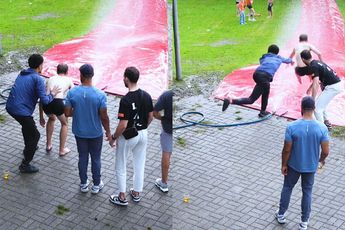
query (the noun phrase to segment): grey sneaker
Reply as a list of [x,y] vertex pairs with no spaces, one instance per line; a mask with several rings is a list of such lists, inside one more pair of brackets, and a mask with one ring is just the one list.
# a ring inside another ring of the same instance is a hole
[[93,185],[91,188],[91,192],[92,194],[96,194],[101,190],[103,189],[104,185],[103,181],[101,180],[99,185]]
[[85,184],[80,184],[80,190],[82,193],[86,193],[90,190],[89,189],[88,187],[90,182],[89,181],[88,179]]
[[278,223],[281,224],[285,224],[286,223],[286,219],[284,213],[283,215],[279,215],[279,211],[278,209],[275,213],[275,217]]
[[299,230],[307,230],[308,224],[308,222],[301,222],[299,225]]
[[169,191],[168,186],[166,183],[163,183],[161,178],[157,178],[159,179],[156,179],[155,184],[162,192],[167,193]]

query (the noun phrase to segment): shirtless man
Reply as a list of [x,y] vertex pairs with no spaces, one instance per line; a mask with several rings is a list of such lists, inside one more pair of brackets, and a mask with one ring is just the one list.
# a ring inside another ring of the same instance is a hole
[[301,80],[301,76],[310,75],[312,74],[310,67],[309,67],[303,62],[301,57],[300,55],[303,50],[307,50],[311,51],[317,55],[320,61],[322,61],[321,54],[319,50],[315,48],[315,46],[309,43],[308,42],[308,36],[305,34],[301,34],[299,37],[299,42],[293,50],[289,58],[293,58],[295,55],[296,61],[295,74],[300,84],[302,83]]

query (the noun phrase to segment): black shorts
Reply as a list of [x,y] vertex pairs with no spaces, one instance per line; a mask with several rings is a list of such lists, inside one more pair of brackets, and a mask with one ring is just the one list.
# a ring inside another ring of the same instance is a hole
[[64,112],[65,105],[64,104],[64,99],[52,99],[54,100],[47,105],[42,105],[43,111],[48,115],[55,114],[53,115],[59,116],[63,114]]
[[268,8],[268,11],[272,11],[273,3],[269,3],[268,6],[267,10]]
[[269,74],[265,72],[261,71],[255,71],[253,75],[253,79],[257,84],[264,83],[268,83],[273,81],[273,77]]
[[300,76],[311,75],[313,73],[311,68],[307,66],[303,67],[295,67],[295,73]]
[[253,8],[251,4],[247,5],[248,9],[252,9]]

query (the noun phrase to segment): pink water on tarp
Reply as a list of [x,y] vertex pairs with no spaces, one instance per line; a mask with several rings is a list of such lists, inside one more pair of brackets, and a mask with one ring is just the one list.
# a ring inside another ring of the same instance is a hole
[[[343,18],[334,0],[304,0],[301,2],[302,8],[298,25],[289,36],[288,42],[281,49],[280,55],[287,57],[291,53],[297,42],[300,34],[308,34],[309,42],[315,45],[321,51],[322,55],[323,61],[333,68],[341,79],[344,80],[345,74],[345,49],[344,26]],[[302,97],[306,95],[306,91],[310,84],[309,77],[302,77],[302,84],[299,84],[295,75],[293,66],[282,64],[280,68],[275,75],[271,87],[270,96],[268,106],[268,111],[276,111],[278,115],[285,113],[285,117],[297,119],[301,116],[300,109],[300,102]],[[252,76],[257,66],[248,66],[234,71],[225,77],[218,87],[213,93],[213,96],[219,99],[223,99],[228,94],[235,98],[240,97],[249,97],[255,84],[252,78]],[[335,97],[328,106],[327,111],[332,124],[345,126],[345,91]],[[252,105],[247,105],[252,108],[260,109],[261,98]]]
[[123,83],[123,74],[126,67],[131,66],[135,66],[140,70],[139,87],[150,93],[152,97],[156,99],[168,86],[168,35],[167,4],[166,0],[117,0],[114,9],[112,9],[107,17],[92,31],[84,36],[67,41],[56,45],[43,54],[45,59],[43,74],[49,77],[56,74],[56,66],[60,63],[66,63],[69,67],[69,74],[73,79],[76,84],[80,84],[79,72],[79,68],[83,63],[88,63],[93,65],[95,72],[93,82],[95,86],[109,93],[119,95],[125,95],[128,90]]

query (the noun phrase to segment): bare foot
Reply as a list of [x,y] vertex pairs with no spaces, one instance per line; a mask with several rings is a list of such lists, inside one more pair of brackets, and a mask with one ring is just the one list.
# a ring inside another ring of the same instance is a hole
[[70,149],[66,147],[66,149],[65,147],[63,151],[59,153],[59,156],[63,156],[69,153],[70,152],[72,151]]

